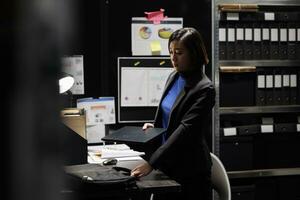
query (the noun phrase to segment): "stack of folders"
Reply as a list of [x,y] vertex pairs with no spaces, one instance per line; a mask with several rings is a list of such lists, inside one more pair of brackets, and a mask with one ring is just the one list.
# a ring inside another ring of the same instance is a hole
[[299,26],[300,20],[300,12],[279,12],[221,12],[219,24],[219,56],[220,60],[254,60],[283,59],[299,59],[300,53],[300,30]]
[[276,67],[278,68],[270,67],[263,67],[259,68],[256,68],[257,77],[256,94],[256,106],[281,105],[295,105],[300,103],[300,86],[299,88],[300,80],[300,73],[299,69],[290,67]]

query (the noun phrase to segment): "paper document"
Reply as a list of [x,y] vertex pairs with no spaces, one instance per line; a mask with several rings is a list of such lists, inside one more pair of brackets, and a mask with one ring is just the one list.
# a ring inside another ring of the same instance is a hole
[[112,158],[125,157],[140,156],[145,154],[144,152],[140,152],[136,151],[129,149],[131,150],[114,150],[103,148],[102,150],[101,157],[102,159],[107,158]]
[[[100,164],[108,158],[102,158],[99,156],[100,155],[95,153],[89,152],[88,155],[88,163],[96,163]],[[119,161],[138,161],[143,160],[143,158],[139,156],[134,156],[130,157],[125,157],[115,158]]]
[[88,146],[88,162],[91,163],[101,163],[105,160],[109,158],[115,158],[119,161],[130,160],[141,160],[143,159],[139,156],[146,155],[144,154],[146,153],[133,150],[127,145],[125,144],[114,144],[110,145],[102,145],[92,146]]
[[100,145],[92,146],[88,146],[88,151],[91,152],[99,153],[101,152],[103,148],[114,150],[130,150],[130,147],[128,145],[124,144],[114,144],[110,145]]

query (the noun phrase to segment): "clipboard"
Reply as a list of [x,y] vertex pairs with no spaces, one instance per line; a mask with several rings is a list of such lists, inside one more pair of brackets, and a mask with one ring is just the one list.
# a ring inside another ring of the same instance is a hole
[[147,130],[143,130],[142,127],[138,126],[123,126],[125,127],[119,129],[108,135],[102,138],[103,141],[112,142],[131,143],[135,143],[144,144],[148,143],[163,134],[166,130],[167,129],[161,128],[148,128]]

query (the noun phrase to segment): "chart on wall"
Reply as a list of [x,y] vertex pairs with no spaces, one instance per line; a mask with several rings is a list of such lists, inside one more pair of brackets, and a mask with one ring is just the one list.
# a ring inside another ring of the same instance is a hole
[[170,36],[174,31],[183,27],[183,18],[166,18],[162,20],[158,23],[153,22],[144,17],[132,17],[132,39],[131,37],[132,44],[132,55],[169,55],[168,46],[168,40]]
[[136,68],[132,67],[128,67],[121,70],[122,77],[121,78],[121,106],[157,106],[161,97],[166,80],[168,76],[172,70],[172,68],[160,68],[142,67]]

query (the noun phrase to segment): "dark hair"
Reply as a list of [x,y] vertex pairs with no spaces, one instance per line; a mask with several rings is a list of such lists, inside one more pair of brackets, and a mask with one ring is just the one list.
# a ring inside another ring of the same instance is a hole
[[205,65],[209,63],[209,61],[207,53],[202,36],[201,35],[196,29],[190,27],[186,27],[177,30],[172,33],[169,39],[168,44],[168,48],[170,48],[170,45],[172,41],[178,41],[182,42],[189,52],[191,56],[192,62],[193,63],[197,66],[201,66],[201,68],[204,63]]

